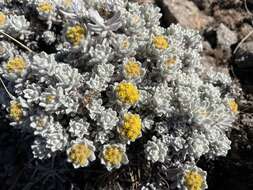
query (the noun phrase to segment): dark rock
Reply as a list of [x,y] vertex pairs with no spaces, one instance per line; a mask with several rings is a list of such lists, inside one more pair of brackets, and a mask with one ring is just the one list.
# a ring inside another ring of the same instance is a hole
[[226,9],[227,9],[239,7],[244,4],[243,3],[244,0],[226,0],[224,1],[216,1],[216,3],[221,7],[219,8]]
[[[252,126],[248,128],[247,127],[247,132],[248,138],[252,143],[253,141],[253,126]],[[253,144],[249,146],[251,146],[252,149]],[[253,124],[253,121],[252,122]]]
[[253,0],[247,0],[247,3],[253,4]]
[[205,27],[213,21],[212,17],[210,17],[202,13],[194,3],[190,1],[186,0],[163,0],[162,5],[163,3],[163,9],[164,19],[168,24],[173,23],[178,23],[183,26],[186,27],[199,30],[203,29]]
[[203,36],[205,40],[206,41],[210,44],[212,48],[216,48],[217,46],[217,38],[216,29],[215,31],[214,27],[209,27],[205,29],[203,35]]
[[253,41],[249,42],[247,42],[239,45],[239,46],[233,58],[233,70],[235,74],[240,81],[242,85],[243,90],[248,93],[253,93],[253,61],[252,63],[253,57]]
[[[242,45],[241,44],[235,55],[235,59],[234,61],[238,68],[251,68],[253,69],[253,45],[253,41],[244,43]],[[253,70],[252,71],[251,71],[253,75]]]

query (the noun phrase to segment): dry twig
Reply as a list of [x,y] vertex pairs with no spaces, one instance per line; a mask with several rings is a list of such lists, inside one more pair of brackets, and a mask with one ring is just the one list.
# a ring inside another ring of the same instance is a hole
[[34,52],[32,50],[25,45],[23,44],[19,41],[8,34],[2,31],[0,31],[1,34],[7,37],[18,44],[25,49],[31,53]]
[[233,50],[233,54],[235,54],[241,45],[253,34],[253,30],[247,34],[240,42],[236,47],[234,51]]

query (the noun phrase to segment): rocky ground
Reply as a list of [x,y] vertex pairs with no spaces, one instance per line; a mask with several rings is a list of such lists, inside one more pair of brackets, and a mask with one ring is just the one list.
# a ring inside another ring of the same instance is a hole
[[[200,160],[199,165],[208,172],[208,181],[209,189],[218,190],[253,190],[253,0],[147,0],[137,0],[141,3],[155,3],[161,8],[163,15],[161,22],[163,26],[168,26],[172,23],[179,23],[184,26],[199,30],[203,37],[204,51],[202,55],[203,64],[209,64],[214,65],[219,69],[229,68],[229,71],[236,82],[242,86],[243,92],[238,100],[240,111],[240,116],[230,136],[232,143],[232,148],[227,157],[214,160]],[[0,120],[4,123],[0,123],[0,157],[0,189],[16,190],[43,189],[80,189],[75,187],[66,186],[70,180],[72,184],[81,184],[85,179],[84,175],[78,171],[70,170],[67,166],[62,165],[53,159],[44,163],[38,163],[30,159],[29,145],[31,141],[31,137],[23,134],[21,139],[19,132],[13,130],[4,122],[3,111],[0,115]],[[106,180],[101,172],[93,169],[92,171],[86,171],[86,175],[91,172],[96,174],[91,176],[95,179],[91,183]],[[124,176],[125,168],[121,171],[123,179],[128,177]],[[89,187],[81,185],[81,189],[89,189]],[[130,175],[134,166],[131,168],[127,168]],[[115,178],[114,173],[106,178]],[[96,177],[98,173],[102,177],[97,180]],[[119,189],[115,183],[115,189]],[[77,175],[81,177],[75,179]]]

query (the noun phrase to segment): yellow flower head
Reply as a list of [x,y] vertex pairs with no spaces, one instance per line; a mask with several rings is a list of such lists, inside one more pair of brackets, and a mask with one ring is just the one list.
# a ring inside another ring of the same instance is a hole
[[50,95],[46,97],[46,103],[50,104],[51,103],[55,100],[55,96],[51,95]]
[[119,100],[123,103],[133,105],[138,102],[138,101],[140,98],[140,94],[137,88],[134,84],[126,82],[121,82],[116,88],[116,95]]
[[130,40],[127,39],[123,40],[123,41],[121,45],[122,48],[124,49],[128,49],[129,47],[129,41]]
[[77,165],[81,165],[81,166],[86,164],[88,161],[88,160],[92,153],[92,149],[91,151],[88,146],[84,144],[76,144],[72,146],[69,154],[69,158],[72,162],[73,163]]
[[120,132],[122,136],[130,140],[131,141],[135,141],[141,134],[142,125],[140,117],[138,114],[134,114],[128,113],[124,115],[124,118],[123,125],[120,129]]
[[11,73],[15,72],[16,73],[22,73],[25,68],[26,68],[26,64],[25,60],[21,57],[17,57],[19,56],[15,57],[9,60],[7,63],[6,67],[8,72]]
[[131,20],[133,24],[137,24],[140,20],[141,19],[140,16],[136,15],[134,15],[133,17],[132,15],[132,20]]
[[198,111],[197,112],[197,113],[204,117],[207,117],[209,114],[207,110],[200,110]]
[[23,115],[23,110],[21,104],[15,101],[13,102],[11,102],[10,107],[10,115],[11,119],[13,119],[15,121],[20,121],[22,119]]
[[139,64],[133,61],[130,61],[124,65],[124,68],[125,72],[127,75],[128,76],[132,78],[139,77],[141,74],[141,68]]
[[75,25],[75,26],[70,27],[67,29],[66,36],[69,41],[74,45],[77,46],[75,45],[79,45],[84,38],[86,34],[86,29],[83,27],[79,25]]
[[170,67],[171,66],[175,65],[176,63],[176,59],[172,58],[167,59],[165,62],[164,62],[166,66]]
[[3,26],[6,22],[6,15],[2,12],[0,10],[0,26]]
[[168,41],[165,36],[161,35],[157,35],[159,36],[154,36],[153,38],[153,42],[152,40],[154,47],[155,45],[155,48],[162,50],[166,49],[170,46],[169,45]]
[[36,127],[40,128],[44,128],[45,126],[45,121],[41,118],[39,118],[36,122]]
[[108,147],[107,147],[103,153],[103,158],[107,164],[114,165],[118,165],[122,162],[123,154],[122,150],[118,147],[112,146]]
[[53,10],[53,5],[49,2],[43,2],[39,3],[37,8],[39,12],[46,13],[48,14],[52,12]]
[[202,175],[195,171],[190,171],[188,172],[184,175],[184,182],[185,180],[184,184],[187,188],[189,190],[201,190],[204,182],[204,180],[202,176]]
[[227,103],[229,103],[229,106],[231,110],[233,113],[237,113],[238,111],[238,105],[235,100],[231,100]]

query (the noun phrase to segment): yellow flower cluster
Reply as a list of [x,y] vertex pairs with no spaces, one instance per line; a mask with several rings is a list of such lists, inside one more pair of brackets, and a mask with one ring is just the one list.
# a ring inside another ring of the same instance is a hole
[[75,26],[70,27],[67,29],[66,36],[69,41],[74,45],[76,45],[74,46],[80,45],[81,42],[84,38],[86,34],[86,29],[83,27],[79,25],[75,25]]
[[39,118],[36,122],[36,126],[37,128],[41,128],[41,129],[45,127],[45,121],[41,118]]
[[165,61],[166,66],[170,67],[171,66],[175,65],[176,63],[176,59],[170,58]]
[[50,104],[51,103],[55,100],[55,96],[51,95],[50,95],[46,97],[46,103]]
[[121,149],[117,147],[111,146],[112,147],[107,147],[104,152],[103,155],[103,157],[107,164],[114,165],[119,165],[121,163],[123,155],[123,153]]
[[87,145],[83,144],[75,144],[71,149],[70,154],[69,152],[69,157],[72,162],[77,165],[85,165],[88,161],[89,157],[91,156],[92,152],[88,147]]
[[141,133],[142,125],[140,116],[138,114],[134,114],[128,113],[124,115],[124,118],[123,125],[120,129],[120,132],[122,136],[130,140],[131,141],[135,141],[139,136],[140,138]]
[[130,61],[124,65],[124,69],[127,75],[132,78],[137,77],[139,77],[141,74],[141,68],[139,64],[133,61]]
[[187,172],[184,177],[185,181],[185,186],[186,186],[188,190],[201,190],[202,188],[202,187],[204,180],[202,176],[202,175],[195,171],[189,171],[191,172]]
[[228,103],[230,108],[233,113],[237,113],[238,111],[238,105],[235,100],[230,100]]
[[124,49],[128,49],[129,47],[129,41],[130,40],[127,39],[123,40],[123,41],[121,45],[122,48]]
[[134,24],[137,24],[141,19],[139,15],[133,15],[132,18],[131,22]]
[[15,57],[11,59],[7,62],[6,68],[9,73],[13,72],[18,73],[22,73],[22,72],[25,68],[26,67],[26,63],[24,59],[21,57]]
[[9,115],[10,113],[10,118],[17,122],[21,120],[23,116],[23,110],[21,104],[15,101],[13,103],[12,101],[10,105],[10,109],[9,113],[10,111]]
[[51,3],[47,2],[42,2],[40,3],[39,3],[37,8],[39,12],[47,13],[47,14],[52,12],[53,10],[53,5]]
[[137,103],[140,97],[140,94],[137,88],[134,84],[126,82],[121,82],[116,88],[116,95],[119,100],[123,103],[133,105]]
[[0,10],[0,26],[3,26],[6,22],[6,15],[2,12]]
[[153,44],[155,47],[156,48],[162,50],[166,49],[170,46],[169,45],[168,41],[165,36],[161,35],[157,35],[159,36],[154,36],[153,39]]

